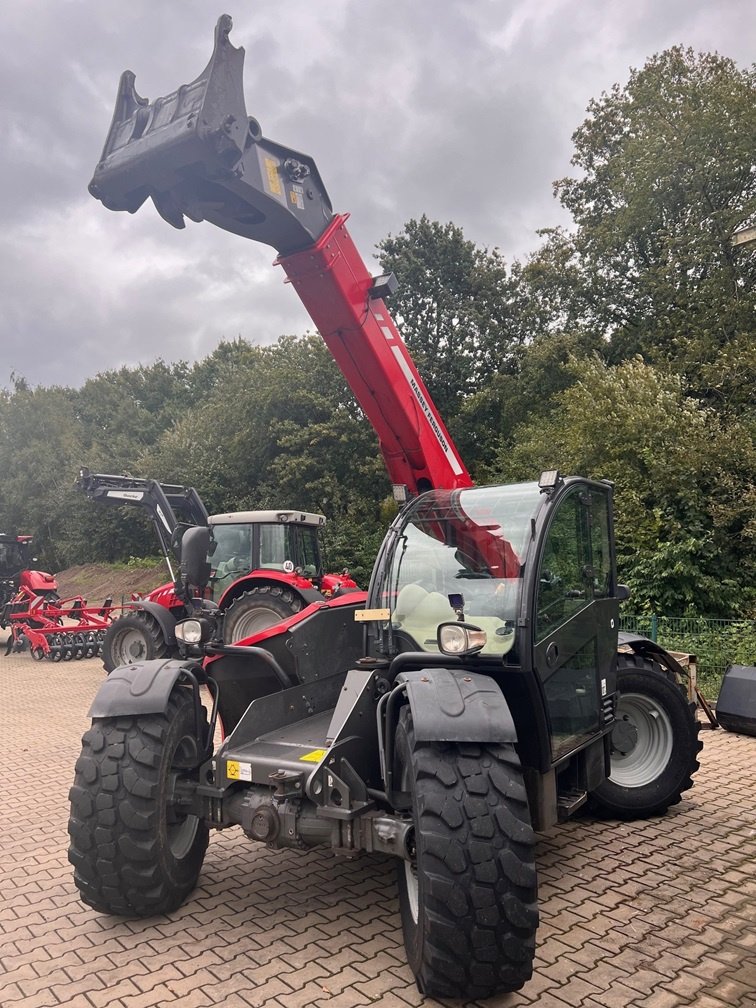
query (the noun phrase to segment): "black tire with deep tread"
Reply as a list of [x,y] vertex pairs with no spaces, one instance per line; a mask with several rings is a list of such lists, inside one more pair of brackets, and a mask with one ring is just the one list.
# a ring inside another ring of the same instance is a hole
[[[172,647],[166,641],[160,624],[149,612],[138,610],[120,616],[112,622],[105,633],[102,644],[102,653],[104,668],[108,673],[120,665],[136,661],[175,657],[179,654],[177,647]],[[127,633],[141,635],[144,645],[142,653],[130,657],[122,654],[120,638]]]
[[[478,999],[520,989],[531,978],[538,918],[536,869],[534,859],[535,842],[520,765],[513,746],[470,743],[415,743],[409,708],[403,708],[396,738],[396,771],[403,790],[410,790],[415,830],[416,872],[403,861],[398,870],[401,916],[408,959],[421,992],[432,997]],[[417,897],[417,920],[413,912],[411,889]]]
[[618,710],[618,721],[623,718],[623,695],[647,698],[648,702],[666,717],[672,738],[671,753],[661,773],[628,787],[610,777],[591,793],[589,803],[592,810],[602,815],[628,820],[643,818],[662,813],[681,801],[682,794],[693,786],[693,776],[699,768],[698,756],[703,744],[699,738],[699,724],[696,717],[696,703],[689,700],[684,686],[678,683],[673,673],[654,662],[636,654],[622,653],[618,655],[617,682],[619,695]]
[[[260,611],[261,618],[255,631],[265,628],[294,615],[302,609],[304,604],[302,598],[284,585],[270,584],[263,584],[251,588],[236,598],[225,612],[223,635],[224,643],[232,644],[250,635],[239,628],[255,611]],[[267,621],[264,616],[266,612],[270,614]]]
[[75,779],[69,795],[71,805],[69,861],[74,865],[74,879],[84,903],[103,913],[137,917],[169,913],[181,905],[196,885],[208,843],[209,830],[206,822],[173,806],[169,800],[173,775],[196,762],[197,747],[193,698],[188,688],[176,686],[164,714],[95,719],[83,737],[81,754],[76,764]]

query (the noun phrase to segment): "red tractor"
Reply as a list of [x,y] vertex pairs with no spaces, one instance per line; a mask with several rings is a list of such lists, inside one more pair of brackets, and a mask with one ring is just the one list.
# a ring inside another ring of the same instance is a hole
[[114,619],[104,636],[102,654],[106,671],[139,660],[178,656],[175,625],[192,613],[191,605],[177,592],[171,556],[180,557],[181,541],[186,529],[198,525],[210,528],[209,564],[210,574],[205,596],[216,603],[224,616],[223,639],[233,644],[297,613],[307,605],[359,590],[346,569],[340,573],[324,573],[318,533],[327,520],[322,515],[287,509],[225,513],[209,516],[197,491],[191,487],[160,483],[154,480],[91,472],[83,467],[75,484],[93,502],[142,507],[152,519],[172,580],[154,589],[147,597],[134,600],[127,612]]
[[54,575],[32,568],[37,558],[32,555],[32,537],[28,535],[16,535],[0,533],[0,626],[4,629],[9,625],[11,614],[21,605],[25,612],[29,607],[26,601],[14,602],[15,597],[21,593],[22,599],[28,599],[32,596],[40,597],[49,602],[55,602],[59,600],[58,586]]

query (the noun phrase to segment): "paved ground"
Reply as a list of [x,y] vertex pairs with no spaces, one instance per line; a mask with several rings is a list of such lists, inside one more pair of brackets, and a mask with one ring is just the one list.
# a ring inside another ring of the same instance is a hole
[[[423,1004],[403,956],[392,861],[366,858],[351,862],[337,861],[327,853],[272,852],[246,842],[238,829],[213,836],[200,886],[186,906],[172,917],[129,922],[98,915],[79,903],[67,858],[67,795],[90,700],[103,676],[98,662],[36,663],[26,654],[0,658],[2,684],[0,831],[0,1004],[5,1008],[45,1008],[66,1005],[88,1008],[224,1007],[349,1008],[372,1004],[396,1008]],[[523,992],[484,1002],[491,1008],[641,1008],[675,1008],[754,1008],[756,999],[756,738],[703,730],[702,768],[690,797],[663,818],[630,825],[579,819],[541,839],[538,850],[542,923],[534,978]]]

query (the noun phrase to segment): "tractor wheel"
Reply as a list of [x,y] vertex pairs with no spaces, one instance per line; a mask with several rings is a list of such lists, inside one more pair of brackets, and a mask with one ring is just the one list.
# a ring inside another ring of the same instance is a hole
[[681,801],[682,793],[692,787],[692,776],[699,767],[697,756],[702,747],[694,704],[672,674],[656,663],[633,654],[619,654],[618,659],[618,705],[615,725],[611,737],[611,775],[591,795],[591,806],[601,814],[627,820],[659,814]]
[[298,595],[284,586],[274,585],[261,585],[252,588],[235,599],[225,613],[223,634],[225,643],[232,644],[251,636],[299,612],[303,607],[303,601]]
[[179,907],[196,885],[208,843],[208,827],[205,821],[187,811],[181,801],[181,781],[191,778],[201,744],[197,738],[193,697],[188,689],[174,687],[165,713],[95,719],[85,735],[69,797],[71,803],[69,860],[74,866],[74,879],[84,903],[101,912],[127,916],[148,916],[168,913]]
[[138,661],[172,657],[176,653],[165,640],[162,629],[156,619],[146,611],[135,611],[120,617],[113,621],[105,633],[102,646],[102,653],[105,670],[109,673],[116,667]]
[[414,825],[411,858],[398,867],[400,906],[407,957],[421,993],[436,998],[482,999],[519,989],[531,978],[538,921],[534,836],[519,760],[512,745],[415,742],[409,708],[403,708],[396,736],[396,772],[401,790],[410,795]]

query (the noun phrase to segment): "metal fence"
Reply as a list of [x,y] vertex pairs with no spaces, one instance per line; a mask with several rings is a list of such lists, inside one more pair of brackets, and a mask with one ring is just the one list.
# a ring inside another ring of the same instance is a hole
[[639,616],[622,614],[620,629],[645,635],[669,650],[690,654],[696,657],[698,675],[711,683],[720,679],[729,664],[756,665],[756,620],[728,620],[697,617],[670,617],[653,614]]

